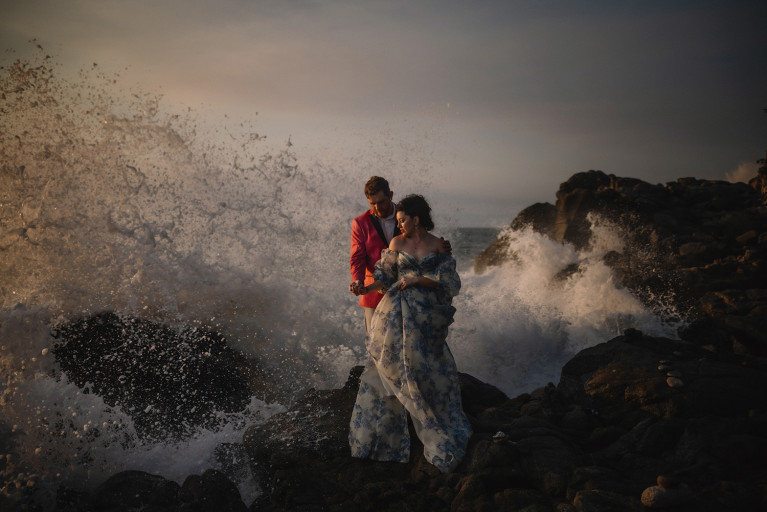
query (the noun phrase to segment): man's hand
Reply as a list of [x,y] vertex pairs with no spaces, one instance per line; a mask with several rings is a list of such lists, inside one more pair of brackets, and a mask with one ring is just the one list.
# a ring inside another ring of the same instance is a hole
[[359,296],[362,290],[360,290],[364,287],[363,285],[363,281],[359,280],[355,280],[350,284],[349,289],[354,295]]
[[442,237],[440,237],[439,248],[439,252],[448,254],[452,254],[452,250],[450,242]]

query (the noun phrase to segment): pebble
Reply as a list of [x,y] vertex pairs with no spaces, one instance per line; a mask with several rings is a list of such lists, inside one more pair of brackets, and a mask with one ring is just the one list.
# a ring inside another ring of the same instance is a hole
[[503,443],[507,441],[508,437],[503,431],[498,431],[493,437],[493,441],[496,443]]
[[646,507],[654,509],[659,509],[680,506],[692,501],[693,495],[690,489],[686,485],[682,484],[677,487],[669,489],[665,489],[659,485],[650,487],[644,490],[641,496],[641,503]]
[[668,378],[669,377],[681,378],[683,376],[681,372],[677,371],[669,371],[667,374]]
[[664,365],[662,364],[658,366],[658,370],[661,371],[667,371],[672,370],[672,367],[668,365]]
[[672,388],[680,388],[684,386],[684,382],[680,379],[675,377],[668,377],[666,381],[668,386]]

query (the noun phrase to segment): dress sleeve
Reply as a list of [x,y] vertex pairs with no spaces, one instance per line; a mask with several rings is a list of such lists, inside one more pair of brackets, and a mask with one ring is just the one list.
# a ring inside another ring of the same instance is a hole
[[381,251],[381,259],[375,264],[374,279],[382,282],[387,290],[397,279],[398,270],[397,265],[397,260],[398,252],[387,249]]
[[459,293],[461,286],[461,281],[456,269],[456,260],[450,255],[441,253],[438,257],[438,262],[434,267],[423,273],[424,277],[431,279],[439,283],[439,289],[441,293],[448,301]]

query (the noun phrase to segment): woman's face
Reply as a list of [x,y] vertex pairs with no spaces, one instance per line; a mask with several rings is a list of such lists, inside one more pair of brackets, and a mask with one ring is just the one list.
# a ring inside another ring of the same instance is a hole
[[396,216],[398,225],[401,232],[402,233],[407,236],[411,235],[415,230],[417,217],[412,217],[408,216],[405,212],[399,211],[396,214]]

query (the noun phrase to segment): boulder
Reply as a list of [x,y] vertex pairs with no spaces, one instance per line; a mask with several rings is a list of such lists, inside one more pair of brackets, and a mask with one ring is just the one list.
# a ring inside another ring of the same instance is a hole
[[[729,415],[748,414],[752,408],[767,408],[767,396],[752,393],[757,389],[767,389],[767,374],[762,364],[757,361],[728,356],[725,360],[718,358],[699,346],[681,341],[630,334],[622,336],[603,344],[581,351],[563,367],[558,389],[565,397],[584,407],[599,410],[602,416],[619,417],[641,411],[663,418],[689,417],[724,414]],[[668,384],[667,372],[658,370],[659,359],[671,359],[670,366],[681,372],[685,377],[681,386]]]
[[94,511],[103,512],[121,512],[133,509],[152,508],[163,510],[172,510],[178,506],[179,485],[160,476],[140,471],[131,470],[118,473],[109,478],[92,492],[88,498],[88,503]]
[[73,490],[62,486],[57,491],[55,512],[127,512],[133,510],[180,512],[205,512],[213,510],[220,512],[245,512],[247,508],[240,498],[239,492],[233,483],[223,474],[210,468],[201,475],[189,475],[182,486],[161,476],[133,470],[116,473],[91,492]]
[[214,332],[191,327],[177,328],[138,318],[122,318],[111,312],[104,312],[61,325],[54,332],[56,343],[53,351],[62,371],[78,386],[102,397],[109,406],[119,406],[132,417],[137,432],[140,436],[150,438],[184,437],[200,425],[212,429],[220,420],[215,411],[232,412],[243,410],[249,403],[251,395],[247,380],[240,368],[245,365],[244,358],[232,350],[221,335]]
[[247,508],[243,502],[236,486],[222,473],[212,469],[208,469],[201,475],[191,475],[186,478],[180,490],[180,500],[187,505],[184,509],[192,511],[196,510],[203,511],[214,510],[218,512],[246,512]]

